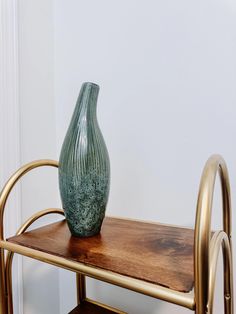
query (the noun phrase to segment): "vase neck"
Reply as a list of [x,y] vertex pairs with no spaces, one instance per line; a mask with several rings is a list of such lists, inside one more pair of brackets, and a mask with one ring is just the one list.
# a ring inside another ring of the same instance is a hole
[[99,86],[93,83],[87,82],[82,85],[73,116],[73,120],[79,121],[84,120],[84,122],[89,121],[96,121],[96,116],[97,102],[99,90]]

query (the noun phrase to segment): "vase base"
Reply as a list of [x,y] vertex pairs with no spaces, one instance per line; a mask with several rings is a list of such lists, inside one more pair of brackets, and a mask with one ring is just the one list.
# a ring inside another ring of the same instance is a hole
[[100,234],[100,229],[98,232],[94,233],[90,232],[92,233],[80,234],[78,234],[74,232],[70,231],[72,236],[74,237],[81,238],[92,237],[97,235]]
[[80,238],[92,237],[97,235],[100,234],[101,226],[102,225],[100,225],[95,228],[91,230],[86,229],[82,226],[78,227],[78,225],[71,225],[71,224],[67,222],[67,224],[71,233],[71,235],[75,237]]

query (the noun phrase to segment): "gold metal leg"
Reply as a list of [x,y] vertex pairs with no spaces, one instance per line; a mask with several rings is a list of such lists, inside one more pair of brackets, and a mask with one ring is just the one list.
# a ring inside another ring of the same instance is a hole
[[86,279],[85,275],[84,275],[77,273],[76,272],[76,277],[77,293],[77,302],[79,305],[82,301],[86,299]]
[[13,314],[13,302],[12,285],[12,262],[14,254],[13,252],[9,252],[9,250],[7,254],[6,271],[6,281],[7,299],[7,309],[8,307],[7,313],[9,314]]
[[0,314],[7,314],[7,308],[6,295],[6,291],[5,274],[5,265],[4,254],[4,250],[2,249],[0,249],[0,285],[1,283],[0,290]]

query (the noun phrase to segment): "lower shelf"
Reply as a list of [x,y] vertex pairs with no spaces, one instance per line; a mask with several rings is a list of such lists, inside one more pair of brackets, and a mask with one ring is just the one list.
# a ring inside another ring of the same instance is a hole
[[70,312],[67,314],[110,314],[114,313],[119,314],[128,314],[124,312],[111,307],[89,299],[85,299],[87,300],[82,301],[80,305],[79,305],[74,309]]

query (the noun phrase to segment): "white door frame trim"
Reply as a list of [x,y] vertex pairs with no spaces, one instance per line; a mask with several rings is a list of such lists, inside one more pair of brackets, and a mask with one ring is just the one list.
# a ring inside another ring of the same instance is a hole
[[[9,177],[21,164],[20,144],[20,126],[19,81],[19,60],[18,37],[18,0],[0,0],[0,87],[0,188]],[[13,235],[19,227],[21,223],[21,191],[19,183],[10,197],[5,216],[5,222],[6,230],[5,234],[9,235]],[[23,292],[22,269],[22,258],[16,257],[14,264],[13,289],[14,313],[23,314]]]

